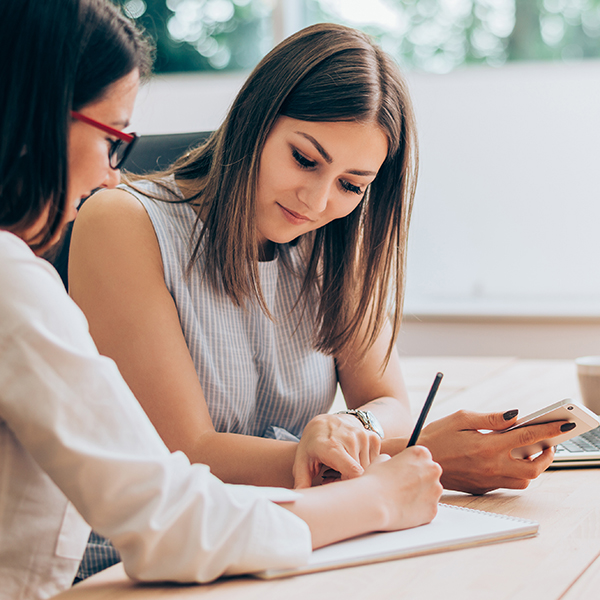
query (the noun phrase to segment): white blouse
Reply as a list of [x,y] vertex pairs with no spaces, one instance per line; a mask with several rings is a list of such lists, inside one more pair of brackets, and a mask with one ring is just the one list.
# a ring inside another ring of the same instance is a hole
[[310,532],[305,522],[271,501],[288,502],[299,496],[293,491],[226,485],[210,474],[206,465],[190,465],[184,454],[169,452],[110,359],[99,355],[90,336],[85,317],[67,295],[57,274],[47,262],[36,257],[20,238],[0,230],[0,599],[47,598],[70,586],[86,545],[90,527],[110,539],[120,552],[127,573],[135,579],[206,582],[225,574],[245,573],[269,568],[283,568],[306,563],[311,550]]

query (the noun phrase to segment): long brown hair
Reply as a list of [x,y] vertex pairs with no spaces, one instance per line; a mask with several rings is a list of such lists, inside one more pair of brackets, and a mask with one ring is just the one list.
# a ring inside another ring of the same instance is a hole
[[280,115],[306,121],[351,121],[376,123],[388,137],[388,155],[357,208],[347,216],[336,220],[294,242],[307,249],[307,260],[301,296],[305,298],[317,290],[318,306],[315,346],[319,351],[338,356],[356,342],[361,342],[363,354],[374,343],[391,311],[393,334],[386,360],[390,357],[400,326],[404,287],[407,235],[416,182],[418,158],[414,115],[406,84],[394,62],[363,33],[340,25],[318,24],[300,31],[277,46],[256,67],[237,96],[224,122],[207,143],[193,150],[176,162],[168,172],[180,180],[194,180],[199,183],[198,192],[187,201],[202,203],[204,221],[192,253],[191,264],[202,254],[206,264],[206,274],[213,283],[222,282],[225,292],[238,307],[251,297],[256,297],[266,312],[258,277],[259,256],[255,220],[256,193],[261,155],[268,135]]

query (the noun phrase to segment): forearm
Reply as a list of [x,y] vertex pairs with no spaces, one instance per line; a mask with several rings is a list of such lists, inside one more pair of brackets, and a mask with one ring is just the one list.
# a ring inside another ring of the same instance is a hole
[[311,532],[313,549],[338,541],[373,531],[384,530],[387,525],[387,516],[383,503],[373,501],[373,497],[378,498],[372,485],[368,485],[364,477],[301,490],[303,496],[292,503],[281,504],[283,507],[297,515],[307,523]]
[[253,436],[210,431],[199,436],[193,447],[186,452],[191,462],[207,464],[213,474],[226,483],[293,488],[294,482],[292,470],[296,453],[297,443],[261,438]]
[[409,437],[407,436],[403,437],[398,437],[386,438],[382,441],[381,448],[381,453],[386,454],[390,456],[394,456],[399,453],[406,449]]
[[337,360],[338,379],[348,407],[369,410],[376,416],[383,428],[386,438],[410,435],[412,424],[409,398],[402,374],[397,353],[393,353],[382,372],[382,367],[390,340],[391,332],[386,328],[365,357],[360,358],[360,351]]

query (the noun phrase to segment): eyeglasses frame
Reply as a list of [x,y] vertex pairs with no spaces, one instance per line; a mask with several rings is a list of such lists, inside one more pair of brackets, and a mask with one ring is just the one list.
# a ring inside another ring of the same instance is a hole
[[126,143],[127,145],[123,155],[115,167],[110,162],[110,158],[115,151],[112,146],[109,155],[109,162],[111,169],[118,170],[127,158],[135,142],[138,138],[137,134],[133,133],[127,133],[104,124],[76,111],[71,111],[72,118],[96,128],[117,138],[121,141]]

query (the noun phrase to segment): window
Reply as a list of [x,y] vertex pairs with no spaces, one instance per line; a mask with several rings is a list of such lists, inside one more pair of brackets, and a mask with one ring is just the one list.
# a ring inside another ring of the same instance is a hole
[[496,67],[515,60],[550,60],[567,61],[600,56],[600,0],[368,0],[203,0],[113,0],[122,6],[129,15],[140,22],[157,40],[157,72],[243,70],[251,69],[276,41],[311,23],[333,21],[359,28],[370,34],[406,68],[443,74],[465,64],[486,64]]
[[510,60],[537,60],[541,59],[570,60],[600,55],[600,0],[371,0],[367,2],[349,2],[345,0],[312,0],[310,3],[313,21],[332,20],[360,28],[374,36],[384,48],[404,66],[430,72],[445,73],[463,64],[478,63],[499,66]]
[[273,44],[271,28],[272,3],[265,0],[112,0],[123,7],[126,14],[133,18],[153,36],[156,42],[156,58],[154,68],[158,73],[193,71],[250,70],[269,50]]

